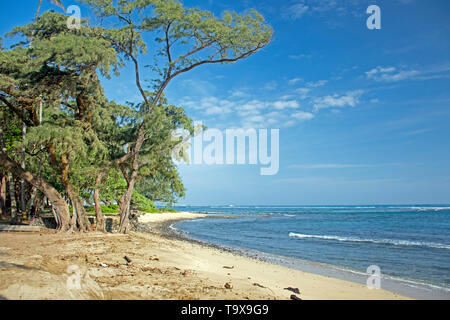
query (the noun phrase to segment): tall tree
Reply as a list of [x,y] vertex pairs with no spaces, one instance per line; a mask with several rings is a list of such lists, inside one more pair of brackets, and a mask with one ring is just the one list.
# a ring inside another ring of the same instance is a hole
[[[134,65],[136,86],[141,94],[147,113],[152,114],[157,108],[164,91],[170,82],[176,77],[202,65],[225,63],[232,63],[246,58],[260,50],[270,43],[273,33],[271,27],[266,24],[263,17],[257,12],[253,10],[246,14],[240,15],[233,12],[225,12],[223,18],[215,17],[211,12],[198,9],[184,8],[182,4],[175,0],[143,0],[125,1],[103,0],[82,0],[90,5],[102,20],[110,18],[121,25],[113,29],[98,28],[101,35],[111,43],[113,47]],[[140,168],[140,153],[146,139],[146,127],[144,121],[139,128],[134,143],[118,164],[128,164],[128,170],[123,171],[127,184],[127,190],[119,200],[121,217],[120,232],[127,232],[131,197],[137,181]],[[139,55],[146,53],[146,46],[143,40],[144,36],[156,38],[156,47],[160,47],[155,52],[160,65],[152,65],[154,87],[151,94],[147,93],[142,86]]]

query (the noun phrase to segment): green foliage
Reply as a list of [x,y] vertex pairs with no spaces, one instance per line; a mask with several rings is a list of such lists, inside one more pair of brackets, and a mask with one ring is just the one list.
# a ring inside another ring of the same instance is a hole
[[2,142],[1,140],[2,147],[6,148],[7,151],[16,150],[21,143],[22,139],[22,127],[20,119],[16,115],[6,108],[7,107],[2,106],[0,110],[0,121],[2,137]]
[[135,209],[139,210],[147,208],[155,208],[155,206],[153,202],[144,196],[139,193],[135,190],[134,191],[132,195],[131,204]]
[[[119,206],[117,205],[112,204],[108,206],[103,205],[101,206],[103,214],[115,214],[119,213]],[[95,207],[86,207],[86,211],[89,213],[95,213]]]
[[143,207],[136,210],[140,211],[138,212],[149,213],[161,213],[159,209],[151,207]]
[[168,208],[160,208],[159,211],[163,213],[165,212],[172,213],[177,213],[178,211],[174,209]]
[[[67,28],[67,16],[53,12],[46,12],[34,23],[16,27],[8,35],[21,40],[9,49],[3,48],[0,37],[0,103],[1,145],[12,159],[20,160],[22,147],[26,153],[26,168],[52,185],[61,194],[67,196],[71,190],[91,204],[93,189],[98,188],[105,213],[118,212],[117,202],[130,186],[135,186],[131,199],[131,207],[146,212],[161,212],[154,205],[155,201],[172,204],[185,195],[185,189],[173,158],[187,158],[183,138],[174,138],[176,132],[195,133],[192,122],[183,108],[171,105],[164,95],[165,86],[175,77],[205,64],[232,63],[248,57],[270,43],[273,31],[258,12],[252,10],[242,14],[227,11],[220,18],[210,12],[196,8],[186,8],[177,0],[81,0],[92,7],[104,25],[92,25],[84,19],[79,30]],[[131,63],[136,76],[136,84],[142,96],[142,103],[121,105],[107,99],[99,76],[108,78],[119,73],[120,68],[129,67]],[[153,86],[148,90],[141,88],[139,75],[140,61],[148,60],[140,56],[147,53],[147,47],[151,48],[154,61],[144,73]],[[26,139],[22,138],[22,124],[27,126]],[[100,185],[96,185],[96,178],[105,174]],[[131,178],[137,172],[136,182],[130,183]],[[145,43],[149,39],[155,39],[155,43]]]

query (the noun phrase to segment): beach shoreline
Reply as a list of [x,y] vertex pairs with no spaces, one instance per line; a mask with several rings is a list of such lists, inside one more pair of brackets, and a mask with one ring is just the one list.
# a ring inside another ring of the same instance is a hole
[[[226,252],[246,258],[286,267],[290,269],[298,270],[308,273],[342,280],[366,286],[368,275],[363,272],[333,265],[312,261],[272,254],[243,247],[232,247],[197,239],[189,235],[185,231],[172,227],[177,223],[187,220],[191,220],[191,218],[180,218],[175,220],[168,219],[162,222],[156,228],[161,235],[168,238],[195,243],[206,248],[210,248],[221,251]],[[424,283],[412,282],[407,280],[381,275],[382,288],[388,291],[411,299],[440,300],[447,300],[449,297],[448,293],[442,288],[437,287]],[[191,212],[200,215],[192,219],[208,217],[209,218],[215,218],[218,213],[228,218],[228,213],[219,213]],[[231,213],[229,218],[236,214],[245,215],[248,213]]]
[[[190,240],[179,238],[170,230],[170,226],[180,220],[202,218],[208,215],[189,213],[146,214],[139,218],[141,223],[145,223],[150,226],[152,233],[132,233],[128,235],[96,233],[64,235],[47,230],[32,234],[0,233],[0,263],[2,274],[0,281],[0,296],[6,299],[187,299],[240,300],[290,300],[292,293],[304,300],[328,299],[347,300],[361,299],[374,300],[409,299],[408,297],[384,290],[369,289],[366,285],[302,271],[248,257]],[[81,290],[67,289],[68,269],[71,265],[79,268],[81,276]],[[300,293],[296,294],[286,288],[298,288]],[[125,261],[125,255],[131,262]]]

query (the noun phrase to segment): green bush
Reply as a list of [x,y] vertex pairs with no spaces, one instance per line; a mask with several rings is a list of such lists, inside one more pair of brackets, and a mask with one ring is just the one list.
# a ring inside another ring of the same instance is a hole
[[[101,206],[103,215],[104,214],[114,214],[119,212],[119,206],[114,204],[109,205],[111,206],[107,206],[103,205]],[[93,206],[86,208],[87,213],[95,213],[95,207],[91,207]]]
[[140,207],[142,208],[137,208],[136,210],[141,212],[148,213],[160,213],[160,210],[156,208],[152,207]]
[[160,208],[160,210],[159,208],[160,212],[166,212],[173,213],[177,213],[178,211],[174,209],[166,208]]

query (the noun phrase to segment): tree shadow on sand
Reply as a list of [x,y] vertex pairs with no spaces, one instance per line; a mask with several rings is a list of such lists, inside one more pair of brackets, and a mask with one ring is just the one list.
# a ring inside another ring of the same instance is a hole
[[40,270],[40,269],[32,267],[30,267],[18,264],[5,262],[1,261],[0,262],[0,268],[17,268],[25,270]]

